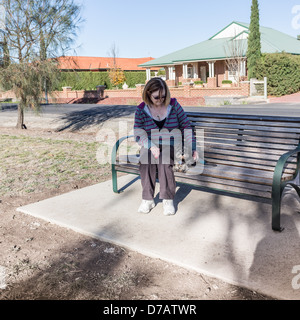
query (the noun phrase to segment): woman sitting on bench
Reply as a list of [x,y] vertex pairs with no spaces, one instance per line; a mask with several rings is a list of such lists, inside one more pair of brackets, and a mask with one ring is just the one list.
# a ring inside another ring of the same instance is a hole
[[176,185],[173,168],[174,162],[174,140],[168,133],[173,133],[177,130],[181,133],[180,138],[182,142],[183,133],[186,140],[191,147],[191,151],[194,161],[198,160],[199,156],[196,150],[196,141],[189,121],[183,109],[176,99],[171,99],[169,89],[165,81],[158,77],[156,77],[147,82],[142,95],[143,101],[137,108],[135,114],[134,133],[136,140],[141,147],[140,154],[140,163],[139,167],[142,187],[142,202],[138,210],[141,213],[149,213],[151,209],[155,207],[154,195],[156,180],[156,172],[158,172],[158,178],[160,185],[160,197],[163,201],[164,215],[175,215],[175,210],[173,202],[175,195]]

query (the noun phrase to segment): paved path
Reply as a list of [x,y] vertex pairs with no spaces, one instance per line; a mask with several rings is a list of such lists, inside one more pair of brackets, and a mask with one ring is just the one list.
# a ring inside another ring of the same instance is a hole
[[289,95],[287,95],[280,97],[273,97],[269,99],[270,103],[296,103],[300,105],[300,92]]
[[[62,105],[52,105],[42,106],[41,112],[37,114],[29,110],[25,111],[25,123],[28,128],[41,128],[67,130],[86,130],[92,127],[100,126],[108,120],[118,119],[122,118],[133,119],[136,106],[112,105],[105,105],[85,104],[72,105],[64,104]],[[254,115],[288,116],[289,117],[300,117],[300,103],[266,103],[260,104],[237,105],[214,107],[192,107],[184,106],[183,108],[187,111],[218,113],[245,114]],[[15,127],[17,120],[17,105],[3,105],[0,111],[0,127]],[[300,100],[300,93],[298,96]]]
[[119,188],[128,185],[122,194],[112,193],[112,180],[19,208],[18,211],[31,215],[90,236],[114,243],[149,256],[159,258],[202,273],[281,299],[300,299],[299,279],[300,261],[300,216],[297,212],[300,206],[294,190],[285,195],[282,207],[282,224],[286,229],[280,233],[271,230],[271,205],[261,202],[255,202],[235,197],[226,196],[220,193],[207,193],[188,186],[178,185],[175,201],[177,212],[175,216],[164,216],[162,212],[162,204],[157,195],[155,199],[157,206],[148,214],[138,214],[137,209],[141,199],[141,189],[140,182],[133,174],[119,178]]

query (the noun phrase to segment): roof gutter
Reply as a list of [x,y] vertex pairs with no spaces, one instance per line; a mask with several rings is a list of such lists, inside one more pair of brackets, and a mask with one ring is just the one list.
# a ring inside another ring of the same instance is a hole
[[[202,62],[219,61],[231,59],[236,59],[233,57],[219,57],[217,58],[213,58],[207,59],[209,58],[204,59],[190,60],[174,60],[174,63],[172,64],[159,64],[155,66],[173,66],[180,65],[185,63],[198,62]],[[148,68],[148,66],[140,66],[143,68]],[[246,58],[246,54],[245,56],[242,56],[242,58]],[[151,67],[153,67],[152,65]]]

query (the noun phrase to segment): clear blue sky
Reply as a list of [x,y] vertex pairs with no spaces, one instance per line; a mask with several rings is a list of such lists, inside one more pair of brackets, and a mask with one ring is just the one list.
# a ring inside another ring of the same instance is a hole
[[[78,35],[75,47],[78,56],[107,56],[114,42],[118,52],[118,57],[130,58],[149,57],[157,58],[164,55],[200,42],[206,40],[214,34],[233,21],[250,22],[252,0],[212,0],[208,1],[198,0],[178,1],[180,0],[104,0],[76,0],[83,5],[82,16],[85,20]],[[300,32],[300,0],[259,0],[260,16],[260,26],[270,27],[296,37]],[[293,7],[295,11],[292,13]]]

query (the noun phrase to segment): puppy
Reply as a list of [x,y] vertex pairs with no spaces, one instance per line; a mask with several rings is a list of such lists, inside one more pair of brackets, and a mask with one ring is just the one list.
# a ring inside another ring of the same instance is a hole
[[192,150],[185,150],[183,151],[181,147],[176,148],[175,146],[174,151],[174,162],[173,171],[175,172],[179,172],[186,173],[189,169],[190,167],[195,166],[196,163],[192,156]]

